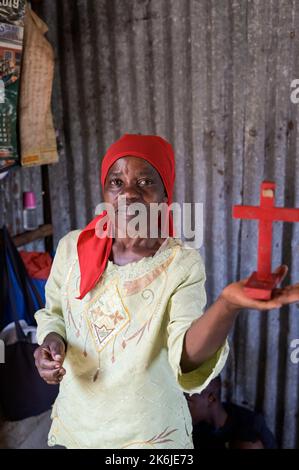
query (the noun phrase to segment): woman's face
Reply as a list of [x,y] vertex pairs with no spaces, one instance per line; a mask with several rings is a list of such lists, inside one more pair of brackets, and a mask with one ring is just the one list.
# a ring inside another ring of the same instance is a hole
[[[105,203],[110,203],[113,207],[117,217],[120,204],[124,203],[126,208],[135,203],[142,203],[145,207],[148,214],[151,203],[160,203],[168,201],[163,182],[157,170],[144,159],[132,156],[125,156],[117,160],[110,169],[108,173],[105,181],[103,194]],[[131,219],[135,215],[127,215],[126,219]]]
[[131,156],[127,156],[119,159],[112,165],[107,175],[104,186],[104,201],[117,206],[118,198],[125,196],[128,204],[137,202],[147,204],[157,202],[155,203],[167,202],[166,192],[161,178],[156,169],[145,160],[141,158]]

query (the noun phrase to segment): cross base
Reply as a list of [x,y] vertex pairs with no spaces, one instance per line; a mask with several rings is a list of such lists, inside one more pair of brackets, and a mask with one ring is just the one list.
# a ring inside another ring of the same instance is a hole
[[248,280],[244,286],[244,291],[247,296],[254,299],[263,300],[267,300],[271,299],[272,290],[279,284],[282,279],[283,275],[282,273],[270,273],[265,280],[258,277],[257,271],[253,272]]

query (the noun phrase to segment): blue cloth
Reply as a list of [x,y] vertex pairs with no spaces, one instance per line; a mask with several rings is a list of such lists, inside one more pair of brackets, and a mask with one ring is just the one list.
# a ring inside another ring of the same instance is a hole
[[[10,259],[6,256],[8,269],[11,277],[14,281],[12,286],[9,287],[13,289],[13,292],[16,303],[19,316],[19,320],[23,319],[28,323],[26,324],[35,326],[36,324],[34,317],[29,313],[25,307],[25,302],[23,293],[21,288],[19,285],[12,266]],[[45,303],[45,285],[48,279],[42,280],[36,279],[32,279],[32,281],[39,293],[44,305]],[[9,323],[14,321],[10,310],[9,301],[4,309],[4,322],[2,325],[4,329]],[[35,295],[30,286],[29,286],[35,308],[38,310],[39,306]]]

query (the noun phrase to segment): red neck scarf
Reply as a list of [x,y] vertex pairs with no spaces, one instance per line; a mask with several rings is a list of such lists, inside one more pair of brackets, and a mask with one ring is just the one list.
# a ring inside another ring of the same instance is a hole
[[[117,159],[128,155],[142,158],[150,163],[159,173],[164,184],[168,198],[168,205],[172,204],[174,182],[175,178],[175,161],[173,148],[166,140],[158,136],[152,135],[143,135],[125,134],[118,140],[109,147],[102,161],[101,174],[101,182],[103,190],[106,177],[110,168]],[[86,294],[96,285],[105,269],[112,249],[113,238],[107,236],[103,238],[97,237],[95,231],[97,223],[107,214],[104,210],[100,215],[94,218],[79,235],[77,247],[81,277],[80,286],[80,295],[77,299],[83,299]],[[173,236],[173,223],[170,211],[169,214],[169,236]]]

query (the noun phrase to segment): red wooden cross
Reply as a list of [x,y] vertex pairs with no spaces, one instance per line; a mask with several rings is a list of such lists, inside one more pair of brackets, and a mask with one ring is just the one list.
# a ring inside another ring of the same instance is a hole
[[255,219],[259,221],[258,245],[258,264],[257,271],[253,272],[244,287],[244,290],[249,297],[256,299],[260,299],[267,300],[271,298],[272,291],[279,283],[282,277],[282,272],[276,273],[271,272],[272,235],[272,224],[274,221],[295,222],[299,222],[299,208],[278,208],[274,206],[275,200],[275,182],[263,181],[261,185],[260,206],[241,206],[237,205],[233,207],[233,217],[244,219]]

